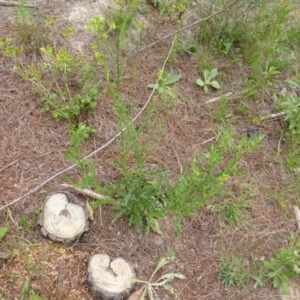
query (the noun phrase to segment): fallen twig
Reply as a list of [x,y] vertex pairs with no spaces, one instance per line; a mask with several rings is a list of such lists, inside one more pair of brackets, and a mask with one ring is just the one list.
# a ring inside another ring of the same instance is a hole
[[16,160],[6,166],[1,169],[0,168],[0,173],[7,169],[8,168],[16,163],[22,159],[23,158],[20,158]]
[[207,105],[208,103],[212,103],[217,101],[223,98],[224,97],[228,97],[232,95],[233,94],[232,92],[228,92],[227,94],[219,96],[220,97],[217,97],[210,99],[207,101],[206,100]]
[[262,120],[272,119],[276,119],[281,117],[285,115],[285,113],[283,112],[279,112],[281,113],[277,113],[269,115],[262,117]]
[[201,143],[203,145],[217,138],[215,137],[213,137]]
[[91,198],[100,200],[111,199],[105,196],[88,189],[82,189],[78,187],[77,187],[70,184],[64,183],[60,185],[64,188],[73,190],[79,193],[87,196]]
[[5,6],[17,6],[17,7],[21,6],[29,8],[35,8],[36,6],[37,5],[32,5],[23,3],[23,4],[20,2],[16,2],[8,1],[0,0],[0,5]]

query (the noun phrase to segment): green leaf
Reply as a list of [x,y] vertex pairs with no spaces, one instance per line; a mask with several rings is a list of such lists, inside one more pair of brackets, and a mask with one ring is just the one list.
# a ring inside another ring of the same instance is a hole
[[147,87],[149,88],[153,88],[151,89],[157,88],[158,85],[154,84],[148,84]]
[[150,221],[150,227],[153,232],[154,230],[154,232],[159,234],[162,235],[162,231],[161,230],[158,222],[157,219],[153,218],[151,218]]
[[210,83],[210,84],[213,88],[218,89],[220,89],[220,86],[218,82],[217,81],[213,81],[211,82]]
[[204,85],[204,92],[207,93],[209,92],[209,90],[207,85]]
[[288,282],[286,278],[282,277],[281,279],[282,283],[282,287],[283,291],[285,294],[289,294],[289,291]]
[[162,93],[166,90],[165,89],[163,86],[159,86],[158,89],[158,93],[160,94],[164,94]]
[[210,80],[216,77],[218,73],[217,68],[212,69],[209,73],[209,77],[208,75],[209,80]]
[[298,80],[292,79],[288,79],[284,82],[286,82],[298,88],[300,88],[300,82]]
[[206,69],[203,73],[204,78],[205,82],[209,81],[210,75],[210,71]]
[[196,82],[196,84],[202,87],[205,85],[204,81],[200,78],[198,78]]
[[295,273],[300,274],[300,270],[299,265],[298,267],[295,263],[293,267],[294,272],[297,272]]
[[167,85],[175,83],[179,81],[181,77],[181,75],[177,75],[167,74],[165,78],[165,85]]
[[0,227],[0,240],[5,236],[9,229],[10,228],[4,227]]
[[275,277],[274,278],[273,283],[273,287],[276,288],[278,287],[280,282],[279,281],[279,277],[277,276]]

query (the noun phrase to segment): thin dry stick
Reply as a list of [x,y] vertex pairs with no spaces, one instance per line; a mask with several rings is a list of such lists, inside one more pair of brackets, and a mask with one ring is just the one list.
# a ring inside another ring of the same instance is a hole
[[217,138],[215,137],[213,137],[201,143],[203,145]]
[[221,95],[221,96],[210,99],[207,101],[205,102],[208,103],[213,103],[223,98],[224,97],[228,97],[232,95],[233,93],[231,92],[226,93],[225,95]]
[[[23,195],[17,198],[8,204],[4,205],[5,206],[0,207],[0,211],[16,203],[40,189],[48,183],[59,176],[63,174],[76,167],[78,165],[74,164],[69,167],[57,173],[36,187],[32,189]],[[160,78],[159,77],[149,97],[144,105],[138,114],[131,120],[129,124],[132,124],[144,111],[150,102],[155,92],[159,82]],[[91,153],[85,157],[83,159],[87,159],[99,152],[110,144],[118,137],[127,129],[127,126],[117,133],[115,137],[114,137],[105,144]],[[164,70],[167,62],[168,61],[172,51],[175,41],[175,39],[174,39],[171,46],[168,54],[165,60],[163,65],[162,70]]]
[[20,2],[15,2],[0,0],[0,5],[5,6],[16,6],[18,7],[22,5],[23,6],[29,8],[35,8],[36,6],[37,5],[23,4],[25,3],[21,4]]
[[176,155],[178,163],[180,167],[180,174],[184,173],[183,172],[183,168],[181,164],[176,150],[174,148],[174,151]]
[[8,168],[18,162],[22,159],[22,157],[18,159],[9,164],[1,169],[0,168],[0,173]]
[[277,113],[269,115],[262,117],[262,120],[275,119],[283,116],[286,114],[283,112],[279,112],[281,113]]
[[105,196],[95,192],[89,189],[82,189],[78,187],[77,187],[70,184],[64,183],[60,185],[64,188],[73,190],[79,193],[87,196],[94,199],[102,200],[109,199],[109,198]]

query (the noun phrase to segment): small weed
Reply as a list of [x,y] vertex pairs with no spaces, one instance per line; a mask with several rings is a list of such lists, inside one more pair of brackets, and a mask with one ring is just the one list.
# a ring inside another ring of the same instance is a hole
[[205,70],[203,73],[203,78],[205,79],[198,78],[196,82],[199,86],[203,87],[205,93],[208,93],[209,89],[209,85],[210,86],[216,89],[220,89],[220,86],[218,82],[216,81],[210,81],[213,79],[217,76],[218,73],[217,68],[216,68],[209,71],[210,70]]
[[186,36],[184,40],[180,41],[176,44],[175,51],[179,53],[183,53],[182,52],[189,55],[193,55],[193,54],[197,53],[198,48],[193,34],[191,31],[188,31]]
[[298,276],[300,273],[300,265],[299,261],[300,249],[300,243],[297,239],[296,236],[292,235],[291,240],[291,245],[288,247],[280,249],[275,255],[276,256],[270,259],[270,260],[265,262],[265,266],[268,272],[267,277],[272,280],[274,288],[279,288],[277,287],[282,286],[283,291],[287,294],[289,293],[288,282],[289,279]]
[[27,215],[23,215],[22,217],[21,215],[21,218],[19,222],[20,225],[26,233],[27,229],[28,231],[28,217]]
[[186,9],[188,3],[190,3],[186,0],[151,0],[151,1],[155,7],[158,7],[161,13],[166,16],[170,18],[178,15],[179,13],[179,17],[176,18],[180,19],[180,14],[182,14]]
[[245,288],[248,283],[250,280],[251,276],[248,271],[242,259],[234,256],[233,255],[230,259],[221,261],[220,268],[219,278],[222,284],[226,287],[234,286],[236,285],[241,288]]
[[129,224],[134,225],[136,229],[140,231],[146,221],[146,230],[148,234],[151,228],[153,231],[153,220],[163,218],[165,213],[166,199],[165,195],[163,193],[164,185],[165,185],[163,177],[166,171],[161,171],[149,173],[143,170],[139,173],[133,173],[131,177],[127,176],[123,181],[116,182],[112,184],[112,188],[116,191],[115,199],[120,203],[115,216],[111,222],[114,222],[124,215],[129,217]]
[[47,298],[36,293],[31,289],[30,284],[32,280],[31,276],[29,276],[25,281],[23,287],[21,291],[20,298],[20,300],[26,299],[31,300],[47,300]]
[[297,135],[290,135],[287,137],[287,141],[289,146],[289,150],[285,158],[285,164],[289,169],[298,173],[300,172],[300,158],[299,160],[300,154],[300,143],[299,136]]
[[[235,203],[230,200],[224,201],[220,200],[221,203],[212,204],[207,207],[213,212],[217,212],[221,214],[223,220],[224,220],[230,224],[228,225],[234,226],[241,222],[246,214],[247,209],[249,209],[250,205],[247,201],[240,201],[236,203]],[[229,197],[230,199],[230,195],[228,195]]]
[[255,290],[259,285],[259,287],[263,287],[265,284],[266,273],[265,270],[264,266],[258,263],[257,259],[252,255],[251,254],[252,261],[252,265],[251,278],[255,281],[254,288]]
[[39,53],[41,47],[44,47],[51,44],[50,33],[50,28],[46,26],[46,25],[43,21],[38,19],[37,17],[33,17],[29,9],[25,7],[23,0],[22,0],[15,14],[15,21],[12,26],[17,35],[17,44],[22,45],[26,53],[29,54],[35,53],[35,54]]
[[[180,236],[181,228],[180,222],[184,216],[192,216],[196,215],[196,210],[200,208],[206,204],[207,200],[224,192],[227,182],[233,174],[238,173],[238,164],[242,157],[254,151],[260,144],[263,137],[259,135],[250,141],[245,137],[239,141],[234,138],[232,129],[221,128],[216,132],[217,142],[209,148],[209,156],[195,157],[191,160],[191,164],[190,171],[186,168],[175,185],[168,188],[168,193],[169,201],[167,207],[167,211],[177,214],[175,226],[176,231]],[[225,157],[232,156],[224,163]]]
[[282,110],[285,114],[285,121],[287,121],[289,125],[289,129],[293,135],[300,135],[300,97],[289,96],[285,101],[280,104],[280,106]]
[[[23,51],[23,47],[15,47],[11,45],[11,39],[0,40],[0,48],[5,56],[10,57],[15,63],[15,67],[23,77],[25,81],[28,81],[34,85],[35,89],[40,95],[44,105],[42,111],[49,111],[56,120],[66,119],[68,121],[70,130],[74,129],[78,125],[80,116],[85,113],[91,113],[95,110],[97,102],[96,101],[100,94],[99,89],[99,80],[96,73],[96,69],[83,58],[76,55],[73,56],[67,49],[59,49],[49,46],[40,49],[44,59],[44,61],[40,63],[25,65],[21,62],[19,57]],[[71,83],[77,87],[76,92],[71,92],[70,87]]]
[[145,299],[146,296],[148,296],[150,300],[158,300],[160,299],[156,291],[157,288],[162,287],[173,296],[175,300],[179,300],[179,299],[171,285],[168,285],[175,279],[185,279],[185,276],[181,274],[171,273],[160,276],[155,282],[151,282],[156,273],[160,270],[166,265],[174,261],[175,257],[173,251],[169,248],[168,251],[167,256],[162,258],[155,269],[150,278],[149,281],[145,281],[137,279],[134,279],[134,283],[141,283],[145,285],[139,299]]
[[199,73],[201,73],[206,69],[217,68],[219,61],[217,55],[213,52],[212,47],[210,44],[199,44],[201,45],[197,45],[199,54],[197,58],[197,64]]
[[228,100],[224,97],[222,97],[218,103],[213,104],[212,107],[212,112],[208,114],[211,118],[220,124],[225,123],[232,115],[229,110],[228,105]]
[[[290,95],[286,97],[285,96],[283,101],[279,104],[280,108],[285,114],[285,121],[287,121],[289,125],[289,129],[293,135],[297,136],[300,135],[300,97],[297,97]],[[300,88],[300,83],[298,80],[294,79],[290,79],[286,81],[297,88]]]
[[159,74],[159,79],[158,84],[149,84],[146,86],[150,88],[154,89],[153,88],[157,89],[158,93],[161,94],[166,93],[173,98],[175,97],[174,89],[173,89],[167,86],[173,84],[179,81],[181,77],[181,75],[176,75],[168,74],[164,75],[163,73],[161,74]]

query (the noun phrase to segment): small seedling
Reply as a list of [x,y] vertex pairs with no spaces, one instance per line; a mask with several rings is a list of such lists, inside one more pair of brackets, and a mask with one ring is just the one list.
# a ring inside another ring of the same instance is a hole
[[250,275],[245,267],[243,261],[239,258],[234,256],[225,262],[224,259],[221,263],[220,268],[219,278],[224,286],[228,287],[232,286],[237,285],[242,288],[244,288],[249,280],[250,280]]
[[147,87],[155,89],[157,89],[157,90],[159,94],[163,94],[165,92],[171,96],[172,97],[174,97],[174,91],[166,85],[170,85],[179,81],[181,77],[181,75],[174,75],[167,73],[169,74],[163,75],[165,74],[159,74],[159,80],[158,84],[149,84]]
[[279,72],[276,67],[272,66],[268,66],[268,65],[267,63],[266,69],[264,73],[265,80],[266,78],[267,80],[272,78],[280,74],[280,70]]
[[234,226],[240,222],[242,221],[246,214],[246,210],[249,208],[249,204],[246,202],[242,201],[238,203],[229,203],[231,202],[220,203],[209,205],[210,210],[213,212],[217,212],[221,214],[223,220],[227,222],[229,225]]
[[147,294],[150,300],[158,300],[160,299],[156,291],[156,288],[160,287],[164,287],[173,297],[174,295],[174,299],[179,299],[174,290],[169,284],[171,282],[175,279],[185,279],[185,275],[175,273],[171,273],[165,274],[159,277],[155,282],[151,282],[152,279],[156,273],[166,265],[174,261],[175,257],[173,251],[169,248],[168,251],[167,256],[162,258],[155,269],[150,278],[149,281],[146,281],[135,279],[134,280],[135,283],[141,283],[145,285],[143,288],[142,293],[139,299],[142,300],[146,299]]
[[288,284],[289,279],[300,275],[300,270],[299,256],[300,250],[300,242],[297,242],[296,236],[292,235],[291,240],[291,245],[285,248],[281,248],[277,254],[268,261],[265,262],[265,266],[269,272],[268,271],[267,277],[273,281],[273,287],[277,288],[282,285],[283,292],[288,295],[289,291]]
[[218,82],[216,81],[210,81],[215,78],[218,74],[217,68],[215,68],[211,70],[210,71],[206,69],[203,73],[203,76],[204,80],[203,80],[200,78],[198,78],[196,82],[199,86],[203,87],[205,93],[208,93],[209,89],[209,85],[210,86],[216,89],[220,89],[220,86]]
[[299,135],[300,133],[300,97],[289,96],[283,103],[280,104],[281,108],[285,114],[285,119],[289,124],[289,130],[291,130],[292,134],[295,135]]

